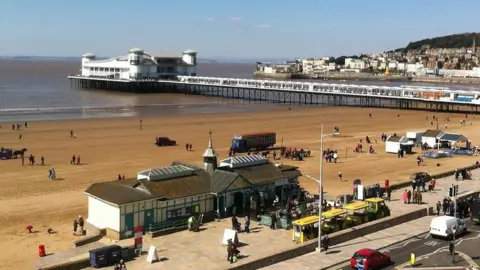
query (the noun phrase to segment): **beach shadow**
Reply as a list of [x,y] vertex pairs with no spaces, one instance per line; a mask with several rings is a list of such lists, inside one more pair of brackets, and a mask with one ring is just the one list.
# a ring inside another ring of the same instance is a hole
[[207,230],[207,228],[202,228],[204,227],[200,228],[196,231],[194,232],[201,232]]
[[61,177],[60,178],[56,178],[55,180],[52,181],[62,181],[66,179]]
[[85,166],[90,164],[88,163],[78,163],[80,164],[76,164],[74,165],[81,166]]
[[325,254],[327,255],[340,253],[342,251],[338,250],[331,250],[333,251],[329,251]]
[[247,246],[250,244],[246,243],[240,242],[238,243],[237,243],[234,245],[238,248],[245,247],[243,246]]

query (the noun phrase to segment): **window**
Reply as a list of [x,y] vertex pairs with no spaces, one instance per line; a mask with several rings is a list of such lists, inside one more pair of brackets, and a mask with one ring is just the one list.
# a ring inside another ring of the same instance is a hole
[[167,211],[167,220],[171,220],[184,219],[189,217],[194,214],[198,214],[200,209],[199,205],[194,205],[192,206],[188,206],[181,208],[171,210]]

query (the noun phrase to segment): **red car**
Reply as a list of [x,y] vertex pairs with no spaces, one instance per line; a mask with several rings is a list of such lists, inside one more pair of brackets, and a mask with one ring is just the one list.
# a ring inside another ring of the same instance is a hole
[[393,263],[389,255],[383,253],[376,250],[368,249],[361,249],[354,253],[354,254],[351,258],[350,262],[350,266],[355,269],[362,269],[361,265],[358,265],[360,260],[360,264],[363,263],[363,270],[381,269],[389,266]]

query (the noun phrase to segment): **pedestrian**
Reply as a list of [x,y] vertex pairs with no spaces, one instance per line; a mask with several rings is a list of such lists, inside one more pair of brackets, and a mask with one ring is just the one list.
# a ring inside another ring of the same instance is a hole
[[339,171],[338,176],[339,181],[342,181],[342,173],[340,172]]
[[12,124],[12,130],[15,130],[15,126],[16,125]]
[[73,233],[76,234],[77,232],[78,225],[78,221],[76,218],[73,222]]
[[75,153],[72,157],[71,162],[70,161],[71,165],[72,165],[76,164],[75,163],[76,158]]
[[232,230],[237,230],[238,226],[238,221],[235,215],[233,215],[231,219],[232,226]]
[[437,212],[437,216],[441,215],[440,214],[441,207],[441,203],[439,200],[436,205]]
[[277,220],[276,213],[272,213],[271,216],[271,223],[270,227],[273,231],[274,229],[275,231],[276,225]]
[[22,138],[22,134],[19,135],[19,140],[23,139]]
[[41,156],[41,166],[45,166],[45,160],[44,156]]
[[26,129],[27,127],[28,129],[28,123],[25,121],[24,125]]
[[76,165],[80,165],[80,155],[77,155],[77,160]]
[[249,227],[250,225],[250,220],[247,214],[245,217],[245,232],[248,234],[250,231]]
[[387,200],[390,201],[391,199],[391,194],[392,192],[391,187],[387,187]]
[[142,130],[143,126],[143,120],[140,120],[140,130]]
[[454,250],[455,244],[453,240],[451,242],[450,240],[449,247],[449,252],[452,257],[454,254]]
[[25,158],[23,154],[21,157],[21,165],[24,166],[24,164]]
[[185,146],[186,151],[189,151],[189,145],[187,142]]
[[125,180],[125,176],[126,175],[122,174],[122,180]]
[[407,193],[408,204],[410,204],[412,197],[412,193],[409,189]]
[[56,180],[56,173],[54,168],[50,169],[52,170],[52,180]]
[[84,233],[84,220],[82,216],[80,215],[79,214],[78,223],[78,224],[80,228],[80,234],[83,235]]
[[121,174],[118,174],[118,180],[122,180],[122,178]]
[[328,235],[325,235],[322,242],[324,250],[325,250],[325,254],[328,254],[329,242],[329,240]]
[[403,194],[402,192],[402,197],[405,205],[406,204],[408,203],[408,194],[407,190],[404,190]]
[[74,136],[73,131],[73,130],[70,130],[70,137],[73,138],[73,134]]
[[53,173],[52,169],[49,169],[49,173],[48,177],[49,179],[53,179]]

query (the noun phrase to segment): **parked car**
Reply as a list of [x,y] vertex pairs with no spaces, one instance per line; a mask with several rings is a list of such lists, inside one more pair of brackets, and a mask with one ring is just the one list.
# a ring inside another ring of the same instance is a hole
[[165,146],[176,146],[177,144],[175,140],[171,140],[170,138],[166,137],[157,137],[154,142],[155,145],[158,146],[162,147]]
[[363,270],[381,269],[389,266],[393,264],[390,256],[386,254],[376,250],[370,249],[361,249],[356,252],[352,255],[350,262],[350,266],[355,269],[359,269],[358,264],[363,264]]

